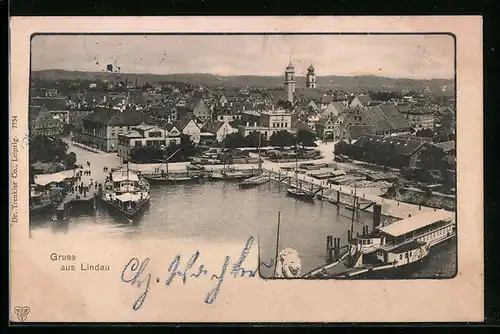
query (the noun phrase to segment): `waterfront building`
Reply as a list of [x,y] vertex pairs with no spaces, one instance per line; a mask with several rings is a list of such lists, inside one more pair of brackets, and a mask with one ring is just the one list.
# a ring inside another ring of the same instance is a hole
[[129,157],[132,149],[142,147],[151,147],[160,148],[169,146],[172,142],[176,144],[180,144],[180,131],[172,124],[167,124],[164,129],[158,126],[143,123],[139,125],[131,127],[129,132],[118,135],[118,154],[121,159],[125,159]]
[[189,119],[185,118],[185,119],[178,121],[174,123],[176,128],[183,134],[188,135],[190,138],[195,144],[199,144],[201,137],[201,129],[198,123],[193,119]]
[[246,125],[239,128],[239,132],[245,137],[252,132],[256,131],[262,133],[265,137],[269,138],[276,132],[285,130],[292,133],[296,131],[292,129],[292,120],[293,114],[289,111],[282,109],[271,109],[273,110],[265,111],[261,112],[260,119],[258,122],[256,121],[251,125],[248,121]]
[[212,121],[204,125],[202,129],[201,128],[202,133],[209,133],[213,135],[214,135],[214,139],[218,142],[222,142],[228,134],[234,133],[238,132],[238,129],[233,128],[226,120],[226,122],[216,121]]
[[426,141],[419,138],[409,137],[406,138],[397,136],[391,137],[386,137],[377,135],[365,134],[352,144],[341,141],[335,145],[334,153],[345,155],[353,159],[396,168],[411,167],[415,167],[418,161],[418,156],[422,149],[428,145]]
[[352,133],[351,134],[348,127],[355,125],[361,127],[357,129],[365,128],[367,133],[372,133],[378,135],[391,135],[403,133],[409,133],[411,130],[411,126],[404,115],[399,112],[395,105],[387,104],[381,104],[377,106],[358,107],[353,110],[349,109],[344,111],[344,121],[342,125],[342,139],[357,139],[351,137]]
[[82,119],[82,131],[74,136],[74,140],[91,146],[106,152],[116,152],[118,145],[118,136],[127,132],[133,127],[142,123],[146,118],[145,114],[139,111],[119,111],[109,108],[103,108],[101,107]]

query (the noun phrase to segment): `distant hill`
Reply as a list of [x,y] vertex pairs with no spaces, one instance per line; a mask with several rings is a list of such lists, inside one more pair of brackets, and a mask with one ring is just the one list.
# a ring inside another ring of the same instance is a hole
[[[184,74],[131,74],[104,72],[67,71],[63,70],[43,70],[41,71],[32,71],[32,79],[65,80],[94,80],[125,81],[127,78],[129,82],[137,80],[139,84],[159,82],[182,82],[195,85],[200,85],[212,87],[223,86],[235,87],[252,86],[270,89],[283,87],[283,76],[254,76],[250,75],[240,76],[222,76],[202,73]],[[436,93],[440,92],[443,85],[446,85],[448,94],[453,96],[454,90],[454,81],[450,79],[432,79],[428,80],[408,79],[390,78],[371,75],[364,75],[362,76],[317,76],[316,81],[319,88],[331,88],[342,89],[351,92],[362,90],[400,90],[405,89],[422,90],[428,87],[432,92]],[[296,77],[297,87],[305,87],[305,77]]]

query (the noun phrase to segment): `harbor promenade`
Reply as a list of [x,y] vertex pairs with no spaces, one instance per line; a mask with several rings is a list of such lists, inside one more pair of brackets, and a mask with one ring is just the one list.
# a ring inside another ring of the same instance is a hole
[[73,144],[70,140],[66,140],[69,147],[68,151],[76,153],[77,159],[76,164],[83,167],[75,169],[75,175],[81,172],[81,178],[75,182],[74,187],[82,185],[88,190],[81,194],[78,189],[68,192],[56,208],[56,215],[64,219],[68,218],[70,208],[70,204],[81,202],[93,203],[95,208],[98,193],[99,189],[95,187],[95,181],[98,184],[103,184],[108,173],[103,170],[105,166],[110,169],[120,166],[120,161],[115,153],[96,152],[80,145]]
[[[340,191],[340,202],[344,204],[352,204],[352,198],[355,193],[361,202],[372,202],[382,205],[382,215],[401,219],[416,215],[425,212],[433,211],[436,209],[392,200],[380,196],[374,193],[373,188],[357,188],[341,185],[343,186],[329,184],[325,181],[319,180],[309,176],[299,174],[298,178],[300,183],[302,183],[305,190],[312,185],[324,188],[323,196],[328,199],[336,201],[336,193]],[[295,171],[286,171],[281,169],[282,165],[270,165],[268,161],[262,166],[273,174],[278,173],[282,178],[287,177],[294,183],[295,175]],[[373,212],[373,206],[367,206],[366,211]]]
[[[347,204],[352,202],[352,197],[355,192],[362,202],[373,202],[382,205],[382,215],[401,219],[416,215],[425,212],[433,211],[436,209],[393,200],[381,197],[384,191],[377,188],[355,188],[343,185],[342,186],[330,184],[323,180],[319,180],[307,175],[299,174],[299,181],[316,186],[325,188],[323,194],[327,199],[336,200],[336,192],[341,192],[341,203]],[[86,176],[82,177],[82,183],[90,182],[90,179],[97,180],[100,184],[104,181],[106,174],[103,170],[104,166],[111,168],[120,166],[121,162],[116,153],[97,153],[75,145],[68,141],[70,147],[70,151],[76,152],[78,159],[78,164],[85,166],[88,160],[90,163],[91,176]],[[296,174],[292,171],[285,171],[280,167],[294,167],[296,162],[278,163],[263,159],[262,168],[269,171],[294,179]],[[321,151],[323,157],[319,159],[307,161],[301,161],[301,163],[331,163],[334,157],[333,150],[333,143],[319,143],[318,147]],[[152,173],[157,168],[165,169],[165,165],[160,163],[154,164],[139,164],[129,163],[130,169],[145,173]],[[172,172],[184,172],[189,162],[180,162],[176,163],[169,163],[168,170]],[[229,167],[239,170],[246,170],[254,168],[258,168],[258,163],[253,164],[234,164]],[[220,170],[225,167],[222,165],[204,165],[206,171]],[[365,209],[371,213],[374,206],[369,206]],[[250,153],[250,156],[257,158],[258,154]]]

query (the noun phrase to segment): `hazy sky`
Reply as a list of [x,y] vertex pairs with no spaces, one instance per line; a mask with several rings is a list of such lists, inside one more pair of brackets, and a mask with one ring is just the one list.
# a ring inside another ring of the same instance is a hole
[[287,35],[240,35],[236,36],[220,35],[188,35],[134,35],[54,35],[50,36],[38,35],[32,39],[32,70],[53,69],[96,71],[105,70],[108,63],[120,67],[120,73],[152,73],[159,74],[182,73],[210,73],[222,75],[282,75],[291,57],[297,76],[303,76],[310,64],[314,64],[317,76],[326,75],[363,75],[368,74],[400,78],[442,78],[451,79],[454,75],[454,43],[452,37],[443,35]]

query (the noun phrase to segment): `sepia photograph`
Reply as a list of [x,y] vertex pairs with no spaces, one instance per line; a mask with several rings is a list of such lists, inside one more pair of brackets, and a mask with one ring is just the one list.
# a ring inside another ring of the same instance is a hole
[[305,34],[167,35],[39,34],[32,36],[29,115],[30,237],[43,238],[48,234],[109,234],[140,239],[146,234],[164,240],[181,239],[221,241],[258,234],[261,278],[451,278],[457,273],[456,263],[455,47],[454,37],[448,34]]
[[482,133],[481,22],[478,18],[400,17],[291,17],[93,18],[22,18],[12,21],[10,139],[10,320],[15,323],[50,322],[132,323],[237,322],[384,322],[475,321],[483,317]]

